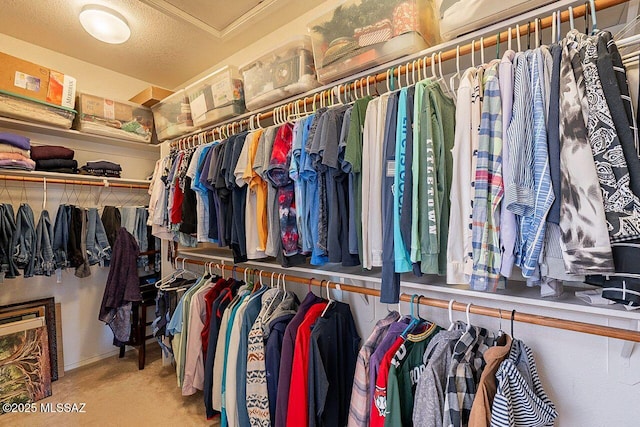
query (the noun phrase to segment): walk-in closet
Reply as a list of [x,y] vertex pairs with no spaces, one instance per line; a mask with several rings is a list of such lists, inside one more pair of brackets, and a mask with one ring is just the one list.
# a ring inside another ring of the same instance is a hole
[[640,0],[263,0],[232,2],[191,0],[8,0],[0,12],[0,426],[445,427],[635,427],[640,420]]

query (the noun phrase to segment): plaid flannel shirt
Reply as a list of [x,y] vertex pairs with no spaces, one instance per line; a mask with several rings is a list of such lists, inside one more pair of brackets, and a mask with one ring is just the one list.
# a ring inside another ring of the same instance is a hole
[[445,427],[462,427],[468,424],[471,410],[481,375],[486,364],[483,355],[487,349],[495,344],[495,335],[484,328],[472,326],[469,331],[465,332],[455,345],[446,384],[443,425]]
[[470,283],[473,290],[495,290],[498,286],[500,280],[501,254],[499,238],[499,204],[502,199],[504,191],[502,176],[502,123],[501,102],[497,69],[499,61],[493,61],[488,67],[484,74],[484,91],[479,144],[475,174],[472,230],[473,272]]

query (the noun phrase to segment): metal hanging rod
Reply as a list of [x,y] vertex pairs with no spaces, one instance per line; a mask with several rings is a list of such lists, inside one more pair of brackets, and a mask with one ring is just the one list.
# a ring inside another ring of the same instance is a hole
[[[223,136],[223,130],[228,135],[235,133],[237,129],[242,129],[261,121],[271,119],[275,116],[285,117],[292,112],[297,111],[308,106],[315,106],[318,102],[323,105],[334,97],[336,91],[338,94],[363,92],[371,85],[386,81],[392,75],[396,78],[409,73],[415,73],[415,70],[432,66],[432,57],[438,62],[451,60],[485,48],[495,46],[499,43],[504,43],[511,38],[515,38],[534,33],[536,29],[536,19],[515,28],[515,23],[511,28],[492,36],[473,41],[439,53],[430,57],[426,56],[397,67],[393,67],[384,72],[359,78],[353,82],[335,86],[307,97],[298,99],[262,113],[257,113],[247,118],[233,121],[221,126],[214,126],[208,130],[198,131],[170,142],[170,147],[178,147],[185,143],[198,145],[202,137],[210,135],[215,138],[216,132],[219,138]],[[588,2],[580,6],[572,7],[572,13],[567,10],[559,13],[561,22],[567,22],[584,16],[591,10]],[[605,9],[629,2],[631,0],[595,0],[594,4],[596,12]],[[552,27],[554,16],[548,16],[537,20],[537,29],[541,30]]]
[[148,185],[134,184],[129,184],[114,182],[110,182],[105,179],[104,181],[93,181],[71,180],[55,178],[6,175],[0,175],[0,180],[24,182],[32,182],[52,184],[78,185],[83,186],[108,187],[148,190],[149,186]]
[[[521,312],[515,312],[512,319],[519,322],[583,333],[634,342],[640,342],[640,331],[592,324]],[[470,309],[471,313],[495,318],[510,319],[511,317],[506,311],[480,305],[472,304]],[[329,287],[359,294],[380,297],[380,290],[344,284],[337,285],[329,281]],[[286,275],[286,281],[312,286],[327,287],[327,280],[309,279],[291,275]],[[257,268],[244,268],[233,265],[227,265],[223,263],[216,263],[219,268],[240,273],[248,270],[268,279],[269,273]],[[444,309],[448,309],[450,301],[422,296],[418,300],[418,304]],[[175,260],[190,264],[201,265],[215,265],[215,262],[209,262],[187,258],[179,255]],[[453,310],[465,312],[467,305],[459,302],[454,302],[452,306]],[[412,296],[404,293],[400,295],[400,301],[412,302]]]

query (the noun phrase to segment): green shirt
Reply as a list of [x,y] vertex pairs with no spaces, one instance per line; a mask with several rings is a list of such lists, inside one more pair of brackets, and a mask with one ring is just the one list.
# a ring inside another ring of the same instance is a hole
[[355,202],[355,220],[358,243],[359,255],[362,260],[362,219],[361,215],[362,209],[362,153],[364,122],[368,105],[373,98],[370,96],[366,96],[355,101],[350,120],[349,130],[347,138],[344,161],[350,164],[351,168],[350,172],[353,176],[353,199]]
[[448,96],[444,94],[439,84],[434,84],[428,87],[432,102],[439,112],[438,118],[440,123],[441,141],[437,159],[438,183],[444,183],[440,200],[439,243],[440,248],[439,253],[438,264],[439,274],[443,275],[446,274],[447,262],[447,249],[449,230],[450,202],[450,193],[452,184],[453,158],[452,152],[455,138],[455,121],[456,109],[454,101]]
[[432,338],[442,329],[438,325],[432,324],[423,333],[416,335],[408,335],[406,340],[399,348],[392,360],[387,383],[387,406],[384,427],[412,426],[412,420],[414,396],[417,384],[428,361],[428,355],[424,352]]

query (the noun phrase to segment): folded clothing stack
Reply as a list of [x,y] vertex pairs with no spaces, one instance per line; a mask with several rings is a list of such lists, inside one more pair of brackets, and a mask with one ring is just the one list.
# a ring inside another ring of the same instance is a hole
[[76,160],[74,160],[74,150],[60,146],[34,146],[31,150],[31,157],[35,162],[36,170],[41,171],[74,174],[78,173],[78,164]]
[[80,174],[109,177],[114,178],[120,178],[122,169],[119,164],[104,160],[99,160],[97,161],[90,161],[84,166],[80,167]]
[[0,133],[0,168],[11,169],[34,170],[35,166],[35,162],[30,157],[30,139],[26,137],[9,133]]

